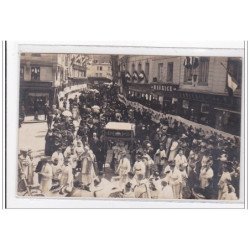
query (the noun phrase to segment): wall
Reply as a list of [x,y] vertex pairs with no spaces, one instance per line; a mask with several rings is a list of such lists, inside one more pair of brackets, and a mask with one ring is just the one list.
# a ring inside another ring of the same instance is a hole
[[[145,64],[147,61],[150,65],[149,76],[149,83],[152,83],[155,76],[158,80],[158,64],[161,63],[163,64],[163,83],[167,83],[167,66],[169,62],[173,62],[173,84],[180,84],[180,90],[196,92],[200,92],[222,94],[227,94],[226,90],[225,90],[227,78],[227,74],[221,63],[227,67],[228,58],[224,57],[210,57],[209,60],[208,79],[208,83],[206,87],[206,85],[202,85],[198,83],[194,84],[188,84],[184,83],[184,69],[185,71],[184,62],[187,57],[182,57],[176,56],[178,57],[154,56],[128,56],[128,62],[126,67],[128,71],[132,74],[132,64],[135,63],[135,70],[138,70],[138,64],[141,63],[143,69],[145,72]],[[199,71],[197,68],[197,74]]]
[[40,81],[53,81],[52,68],[53,67],[40,67]]
[[[101,77],[106,77],[110,79],[112,74],[111,69],[111,65],[108,63],[96,63],[98,64],[93,64],[88,66],[87,73],[87,77],[97,77],[96,73],[97,75],[98,73],[98,77],[100,77],[100,72],[102,75]],[[103,70],[97,69],[98,66],[100,68],[101,65],[102,69]]]
[[132,75],[132,65],[134,62],[135,66],[135,70],[139,71],[138,70],[138,64],[141,63],[142,67],[141,67],[144,72],[145,72],[145,67],[146,63],[149,63],[149,74],[148,81],[149,83],[153,82],[154,77],[158,78],[158,65],[159,63],[163,63],[163,82],[167,82],[167,65],[169,62],[173,62],[173,83],[178,84],[180,83],[180,57],[175,57],[155,56],[129,56],[127,65],[127,69]]
[[[220,94],[224,94],[226,93],[225,89],[226,85],[227,75],[226,71],[221,64],[221,63],[227,67],[227,64],[228,58],[222,57],[210,57],[209,60],[209,65],[208,82],[207,86],[199,85],[199,83],[190,85],[184,83],[184,66],[182,66],[181,71],[180,80],[180,90],[186,90],[196,92],[204,92]],[[182,58],[182,65],[183,65],[185,59],[185,58],[186,57]]]

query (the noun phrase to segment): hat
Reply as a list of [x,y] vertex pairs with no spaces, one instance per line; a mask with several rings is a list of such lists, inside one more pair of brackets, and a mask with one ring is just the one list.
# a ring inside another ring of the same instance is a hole
[[198,142],[195,138],[192,143],[195,144],[199,143]]
[[186,134],[182,134],[181,138],[185,139],[186,137],[187,139],[187,135]]
[[133,185],[129,182],[124,186],[127,188],[131,188],[132,186]]
[[22,147],[21,149],[20,147],[20,152],[28,152],[28,148],[26,147]]
[[226,154],[222,154],[219,159],[220,161],[225,162],[227,161],[227,155]]

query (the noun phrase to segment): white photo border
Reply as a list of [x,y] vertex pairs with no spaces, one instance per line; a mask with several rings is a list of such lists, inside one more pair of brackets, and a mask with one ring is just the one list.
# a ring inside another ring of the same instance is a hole
[[[184,42],[154,43],[138,45],[134,43],[130,43],[126,45],[117,43],[112,43],[112,45],[105,43],[100,44],[91,42],[92,45],[75,43],[35,42],[7,42],[7,76],[6,74],[7,82],[5,91],[7,100],[6,115],[6,131],[7,135],[6,139],[6,164],[4,172],[6,178],[5,203],[5,208],[178,208],[182,209],[187,208],[229,208],[240,209],[247,208],[247,154],[245,154],[247,147],[245,138],[248,134],[246,125],[247,119],[245,112],[247,101],[247,73],[245,69],[248,63],[247,56],[248,46],[248,42],[226,42]],[[98,54],[117,54],[150,55],[210,56],[243,57],[243,87],[241,99],[242,103],[241,108],[241,162],[240,199],[237,201],[230,202],[203,200],[183,200],[173,201],[151,200],[100,199],[72,198],[22,198],[16,196],[17,162],[18,138],[19,87],[20,52],[45,53],[75,53]]]

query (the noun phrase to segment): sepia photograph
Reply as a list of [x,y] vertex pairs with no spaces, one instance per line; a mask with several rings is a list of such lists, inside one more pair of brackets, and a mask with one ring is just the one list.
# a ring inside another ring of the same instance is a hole
[[241,197],[240,183],[242,166],[241,151],[242,94],[244,83],[242,57],[177,55],[108,54],[64,53],[42,53],[20,52],[18,64],[20,68],[19,83],[19,117],[18,140],[18,158],[16,191],[17,197],[68,199],[72,198],[95,199],[162,200],[166,201],[197,200],[238,201]]

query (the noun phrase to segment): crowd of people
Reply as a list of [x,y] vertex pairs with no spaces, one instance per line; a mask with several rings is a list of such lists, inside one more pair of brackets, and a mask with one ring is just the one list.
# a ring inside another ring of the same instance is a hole
[[[26,181],[26,186],[37,185],[44,196],[68,196],[72,197],[81,196],[106,198],[107,197],[131,198],[166,199],[206,199],[235,200],[239,198],[240,162],[240,142],[237,137],[226,138],[219,134],[212,132],[206,132],[170,118],[161,119],[157,122],[153,121],[151,113],[146,109],[139,109],[125,104],[119,101],[117,88],[113,85],[95,91],[83,92],[73,98],[65,97],[59,100],[58,107],[52,107],[48,112],[47,117],[48,131],[45,138],[45,156],[35,163],[30,149],[21,149],[19,160],[22,169],[20,179]],[[135,124],[135,138],[129,142],[106,140],[104,133],[106,124],[111,121],[116,122],[125,122]],[[21,188],[18,193],[23,193]]]

